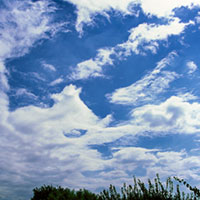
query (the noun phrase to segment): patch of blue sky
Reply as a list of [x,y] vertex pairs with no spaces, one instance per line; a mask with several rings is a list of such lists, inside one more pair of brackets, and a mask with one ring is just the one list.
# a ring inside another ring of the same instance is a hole
[[[191,151],[191,150],[199,147],[199,144],[194,141],[198,139],[198,137],[197,136],[188,134],[175,134],[177,133],[171,134],[167,133],[165,134],[161,133],[159,136],[159,133],[156,133],[156,137],[154,133],[148,133],[148,136],[138,136],[136,144],[133,145],[137,147],[141,147],[149,149],[154,149],[152,148],[158,149],[161,151],[176,151],[178,152],[184,149],[188,152]],[[178,143],[176,142],[179,141]]]
[[77,138],[82,136],[86,134],[87,132],[87,130],[81,129],[74,129],[70,132],[66,132],[62,133],[67,137],[70,138]]
[[194,20],[197,15],[198,15],[199,9],[198,7],[194,8],[195,9],[190,9],[187,7],[181,6],[183,7],[177,8],[174,9],[174,14],[175,12],[174,16],[179,18],[181,21],[182,22],[186,23],[190,21],[190,20]]
[[[71,68],[76,66],[80,62],[88,59],[95,56],[99,48],[115,45],[127,39],[128,35],[127,31],[116,31],[126,25],[128,30],[134,23],[135,17],[128,19],[121,19],[121,16],[115,16],[110,19],[112,23],[108,21],[105,17],[97,16],[97,22],[98,20],[102,21],[98,27],[88,27],[88,31],[80,39],[74,31],[65,33],[59,33],[53,38],[49,40],[41,40],[39,45],[35,45],[25,56],[8,60],[6,64],[10,72],[9,81],[10,85],[14,88],[18,88],[25,85],[29,89],[33,90],[39,96],[46,96],[47,94],[42,92],[48,91],[50,94],[52,89],[48,87],[48,82],[50,82],[63,75],[66,85],[70,82],[67,78],[67,76],[70,72]],[[37,92],[38,87],[37,83],[35,84],[29,80],[34,78],[31,73],[37,73],[46,81],[38,80],[33,82],[37,82],[40,86],[41,90]],[[47,62],[52,65],[58,70],[52,72],[47,71],[41,64],[43,62]],[[67,12],[64,9],[68,8],[66,5],[61,5],[63,6],[61,10],[58,15],[61,19],[54,20],[63,20],[67,18],[66,16],[62,16]],[[52,92],[58,92],[63,89],[64,85],[63,84],[61,88],[56,90],[54,88]],[[20,72],[22,76],[25,72],[27,79],[24,77],[20,77]],[[12,68],[18,69],[16,71],[12,72]],[[112,38],[106,41],[105,38]],[[31,77],[27,77],[28,72]],[[72,6],[69,6],[69,9],[70,10]],[[17,107],[17,104],[12,108]],[[89,91],[88,87],[86,86],[87,90]],[[11,102],[11,108],[12,106],[12,100]]]

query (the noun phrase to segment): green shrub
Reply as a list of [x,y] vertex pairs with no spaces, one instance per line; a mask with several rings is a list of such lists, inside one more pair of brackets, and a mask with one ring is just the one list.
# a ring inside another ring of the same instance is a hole
[[190,191],[190,193],[186,194],[183,192],[181,192],[178,184],[174,184],[171,178],[169,176],[164,185],[160,180],[158,173],[153,182],[148,178],[148,184],[146,185],[139,179],[134,178],[133,185],[128,185],[124,184],[120,191],[117,191],[116,187],[112,185],[107,189],[104,189],[100,194],[96,194],[89,191],[85,189],[81,189],[77,191],[68,189],[68,188],[64,189],[60,187],[47,186],[45,185],[39,188],[35,188],[33,191],[34,195],[30,200],[196,200],[200,199],[200,191],[198,188],[190,186],[187,182],[182,179],[175,177],[173,178],[179,183],[183,183]]

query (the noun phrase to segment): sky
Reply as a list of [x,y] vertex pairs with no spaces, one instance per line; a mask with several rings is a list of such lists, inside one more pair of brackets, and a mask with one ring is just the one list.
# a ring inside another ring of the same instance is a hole
[[144,181],[150,178],[154,178],[157,172],[164,179],[170,176],[177,176],[185,179],[193,185],[199,186],[200,176],[200,90],[200,59],[199,55],[200,33],[200,0],[194,0],[91,0],[0,0],[0,153],[0,200],[23,200],[31,198],[33,188],[50,184],[74,189],[85,188],[94,192],[98,192],[112,184],[120,188],[124,182],[132,184],[134,175]]

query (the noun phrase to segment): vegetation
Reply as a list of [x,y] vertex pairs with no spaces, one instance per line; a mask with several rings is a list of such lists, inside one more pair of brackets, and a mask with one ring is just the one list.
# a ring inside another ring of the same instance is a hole
[[165,184],[162,184],[158,175],[157,175],[153,183],[149,178],[147,186],[141,180],[134,177],[134,181],[133,186],[124,184],[120,191],[116,190],[115,186],[111,185],[108,189],[104,190],[98,194],[93,193],[87,190],[83,189],[77,191],[68,189],[68,188],[65,189],[61,187],[45,186],[45,185],[39,188],[35,188],[33,191],[34,195],[30,200],[196,200],[200,199],[200,190],[195,187],[190,186],[187,182],[182,179],[175,177],[174,178],[176,181],[184,185],[189,189],[190,193],[184,194],[186,193],[180,190],[179,184],[174,184],[170,177],[167,179]]

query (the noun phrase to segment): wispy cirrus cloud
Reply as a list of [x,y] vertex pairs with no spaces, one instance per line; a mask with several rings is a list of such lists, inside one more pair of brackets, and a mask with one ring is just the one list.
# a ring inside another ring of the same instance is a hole
[[57,8],[49,1],[38,1],[34,2],[30,1],[3,1],[4,6],[1,8],[0,17],[0,24],[1,22],[0,30],[1,34],[0,35],[0,63],[1,61],[0,74],[1,84],[4,89],[8,91],[9,87],[5,73],[7,73],[6,68],[4,65],[4,61],[9,58],[18,57],[22,56],[27,53],[30,48],[39,40],[47,38],[51,35],[52,36],[56,34],[56,32],[61,30],[65,23],[53,23],[51,15]]
[[[103,49],[99,49],[96,57],[82,62],[78,64],[72,73],[71,78],[75,80],[80,79],[86,79],[90,77],[94,77],[103,76],[103,65],[113,65],[114,59],[118,59],[123,60],[132,55],[133,54],[145,55],[149,51],[154,54],[156,54],[159,47],[159,42],[163,41],[167,41],[168,38],[173,35],[179,35],[183,33],[187,26],[193,24],[193,22],[185,23],[180,22],[179,18],[175,18],[171,20],[170,19],[169,23],[163,25],[153,24],[141,24],[136,27],[129,30],[130,34],[127,41],[123,43],[119,44],[114,47],[108,47]],[[110,57],[113,56],[113,58]]]
[[136,105],[140,103],[149,102],[150,102],[155,99],[158,94],[162,93],[168,88],[170,83],[180,76],[175,72],[171,71],[163,70],[167,68],[177,55],[176,52],[172,52],[165,58],[160,61],[157,65],[154,70],[148,73],[142,78],[131,85],[127,87],[117,89],[111,94],[107,94],[107,96],[111,103],[121,104],[128,105]]
[[16,56],[21,56],[25,54],[28,50],[38,39],[47,38],[47,32],[52,33],[53,27],[54,26],[51,22],[51,18],[49,14],[55,11],[55,7],[50,5],[52,4],[48,1],[36,1],[38,2],[15,1],[13,2],[9,1],[5,3],[5,8],[1,10],[0,18],[1,26],[0,30],[1,30],[0,42],[1,46],[0,51],[0,55],[1,59]]
[[25,88],[21,88],[17,90],[16,93],[17,96],[26,96],[30,98],[37,99],[37,96],[30,92],[26,89]]
[[53,81],[48,85],[53,86],[54,86],[63,82],[65,80],[63,78],[59,78]]
[[43,61],[44,62],[41,62],[42,65],[45,69],[55,72],[56,70],[55,66],[54,66]]

